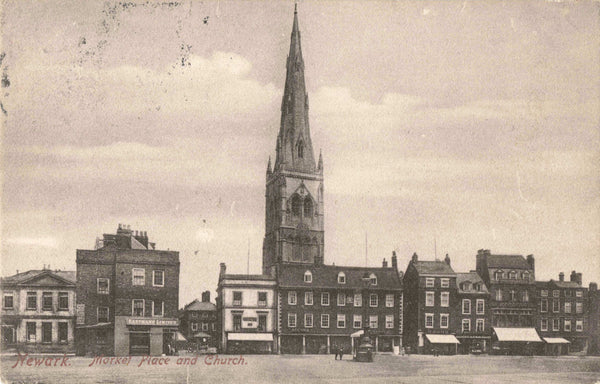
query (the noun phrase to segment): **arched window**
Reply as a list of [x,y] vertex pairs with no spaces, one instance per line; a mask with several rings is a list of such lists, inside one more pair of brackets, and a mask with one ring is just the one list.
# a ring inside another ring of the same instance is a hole
[[303,141],[300,141],[298,144],[298,158],[303,158],[304,152],[304,146]]
[[338,275],[338,283],[341,284],[345,284],[346,282],[346,277],[344,273],[343,272],[339,272]]
[[312,283],[312,274],[311,272],[307,270],[304,274],[304,282],[307,283]]
[[313,205],[311,199],[307,197],[304,201],[304,217],[306,217],[310,218],[312,216],[313,212]]
[[371,285],[376,286],[377,284],[377,279],[376,275],[372,273],[369,277],[370,277],[370,281]]
[[298,195],[294,195],[292,198],[292,214],[295,216],[299,216],[301,211],[301,200],[299,196]]

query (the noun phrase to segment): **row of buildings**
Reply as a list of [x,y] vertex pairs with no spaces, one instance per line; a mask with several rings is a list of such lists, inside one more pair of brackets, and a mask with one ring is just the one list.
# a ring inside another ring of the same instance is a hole
[[444,260],[421,260],[414,254],[405,272],[399,270],[397,256],[392,254],[390,266],[384,258],[381,267],[338,266],[325,264],[324,199],[323,155],[316,162],[309,127],[309,99],[305,88],[304,69],[297,12],[294,13],[290,47],[286,65],[286,78],[281,107],[281,123],[276,142],[275,161],[267,164],[265,190],[265,233],[263,245],[262,274],[254,275],[229,274],[224,263],[220,266],[216,303],[211,303],[209,293],[179,309],[179,284],[180,264],[178,252],[157,250],[145,232],[131,230],[129,226],[120,225],[115,234],[105,234],[92,250],[76,250],[76,272],[52,271],[47,268],[3,278],[0,284],[2,299],[2,347],[37,352],[68,352],[96,355],[157,355],[169,352],[170,346],[181,337],[220,348],[223,353],[329,353],[334,348],[352,349],[361,335],[368,334],[376,350],[397,352],[402,348],[415,353],[458,353],[481,352],[510,353],[564,353],[569,350],[598,354],[599,294],[595,283],[583,288],[581,273],[572,272],[568,281],[561,272],[558,280],[536,281],[534,256],[491,254],[489,250],[477,251],[474,271],[454,272],[448,255]]

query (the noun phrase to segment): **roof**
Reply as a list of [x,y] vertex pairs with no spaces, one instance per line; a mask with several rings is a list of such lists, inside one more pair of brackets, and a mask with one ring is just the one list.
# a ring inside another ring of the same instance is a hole
[[[402,281],[396,269],[392,267],[365,267],[322,265],[284,264],[280,266],[278,277],[279,287],[317,287],[338,288],[342,287],[347,288],[364,288],[363,276],[365,272],[374,274],[377,278],[377,286],[371,286],[370,289],[400,289],[402,286]],[[312,275],[312,283],[304,282],[304,275],[306,271],[310,271]],[[341,271],[345,274],[346,284],[338,284],[338,275]]]
[[548,281],[536,281],[536,286],[540,288],[548,287],[549,285],[553,285],[558,288],[584,288],[584,287],[576,282],[568,281],[562,281],[550,280]]
[[420,275],[428,274],[443,275],[456,275],[450,265],[443,261],[437,260],[433,261],[411,261],[417,271]]
[[[485,284],[477,272],[471,271],[472,272],[460,273],[456,273],[456,282],[459,293],[489,293],[489,292]],[[464,282],[469,282],[473,284],[480,284],[481,287],[479,291],[473,289],[466,291],[461,288]]]
[[66,282],[74,284],[76,283],[76,271],[63,271],[55,270],[43,269],[41,270],[31,270],[16,274],[11,276],[3,277],[1,279],[2,284],[20,284],[25,283],[30,280],[43,275],[48,275],[58,277],[59,279],[66,280]]
[[274,281],[277,280],[273,277],[274,276],[261,274],[262,275],[237,274],[224,274],[219,276],[221,280],[225,279],[234,280],[270,280]]
[[534,328],[502,328],[492,327],[499,341],[514,342],[512,341],[529,342],[540,342],[542,341]]
[[216,311],[216,305],[210,302],[204,302],[200,301],[196,298],[195,300],[191,302],[184,307],[184,311]]
[[487,256],[487,264],[488,268],[500,268],[509,269],[511,268],[516,269],[531,269],[531,267],[524,257],[521,255],[501,255],[491,254]]

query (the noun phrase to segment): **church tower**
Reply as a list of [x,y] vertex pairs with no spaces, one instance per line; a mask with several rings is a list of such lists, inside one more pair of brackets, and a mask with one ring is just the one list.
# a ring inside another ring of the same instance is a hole
[[290,49],[286,66],[287,72],[284,92],[281,107],[281,122],[276,144],[276,155],[273,168],[269,157],[266,175],[266,184],[265,237],[263,243],[263,273],[268,273],[273,265],[285,263],[323,264],[324,237],[323,206],[323,166],[321,154],[316,164],[311,140],[308,115],[309,107],[308,96],[305,89],[304,69],[297,12],[295,7]]

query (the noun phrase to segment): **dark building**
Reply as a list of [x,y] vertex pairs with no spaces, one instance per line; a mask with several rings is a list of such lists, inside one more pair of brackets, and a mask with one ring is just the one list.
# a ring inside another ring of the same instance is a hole
[[581,352],[587,348],[587,321],[586,317],[588,301],[588,289],[582,286],[582,274],[572,271],[569,282],[564,280],[564,273],[560,272],[558,281],[552,280],[546,282],[536,281],[538,308],[538,319],[536,327],[545,342],[545,353],[554,355],[572,352]]
[[206,291],[202,293],[202,300],[195,299],[184,307],[179,314],[180,323],[179,330],[185,337],[189,341],[195,342],[199,346],[218,347],[219,335],[217,324],[217,306],[210,302],[210,291]]
[[167,352],[167,348],[178,328],[179,253],[175,251],[167,251],[155,250],[154,243],[150,243],[145,232],[134,231],[120,224],[116,234],[105,234],[102,240],[98,240],[94,250],[77,250],[77,335],[77,354],[108,355],[159,355]]
[[381,268],[377,268],[319,265],[282,264],[278,269],[278,310],[279,316],[278,333],[281,353],[307,354],[330,353],[333,347],[342,347],[349,353],[358,337],[367,329],[367,334],[373,342],[375,351],[397,351],[402,344],[403,298],[402,293],[401,276],[398,272],[395,255],[391,267],[387,267],[386,261]]
[[456,336],[460,343],[459,349],[461,353],[468,353],[477,351],[484,352],[488,352],[491,342],[491,326],[489,312],[489,292],[485,284],[479,275],[474,271],[466,273],[456,273],[457,293],[457,306],[456,313],[458,317],[456,333]]
[[75,312],[74,308],[75,298],[75,271],[67,271],[51,270],[45,268],[40,270],[32,270],[1,278],[0,283],[0,294],[2,298],[1,320],[2,342],[2,352],[17,351],[24,353],[71,353],[75,350],[74,341]]
[[588,300],[588,311],[587,315],[588,321],[587,333],[589,342],[588,350],[588,354],[596,355],[600,355],[600,292],[598,289],[597,283],[589,283]]
[[528,255],[526,259],[521,255],[499,255],[491,254],[489,250],[479,250],[476,259],[476,270],[490,291],[490,303],[493,347],[492,352],[499,353],[532,353],[542,341],[535,330],[536,306],[534,298],[536,293],[535,278],[535,263],[533,255]]
[[457,276],[450,264],[450,258],[446,255],[445,261],[420,261],[415,253],[408,265],[403,281],[404,299],[404,335],[405,343],[412,351],[422,353],[437,353],[453,354],[457,352],[459,342],[455,336],[456,331],[459,327],[456,310],[458,306],[457,285]]

